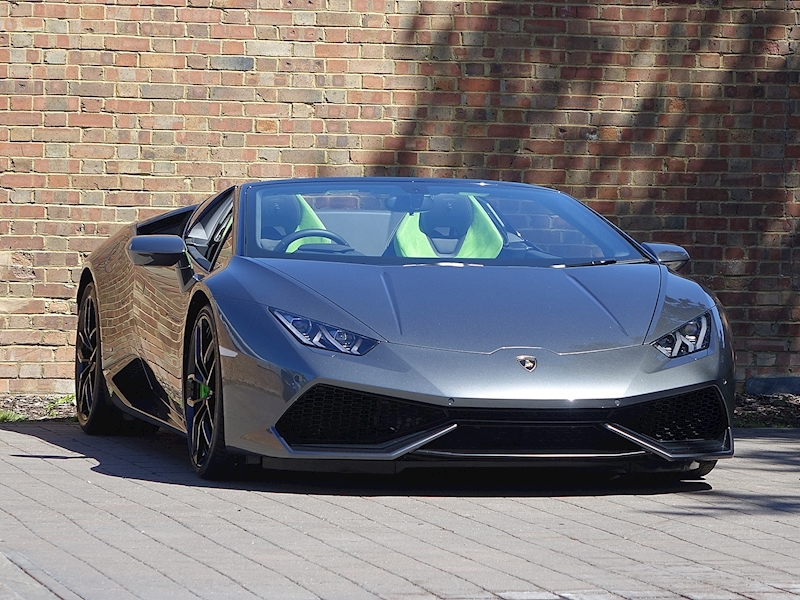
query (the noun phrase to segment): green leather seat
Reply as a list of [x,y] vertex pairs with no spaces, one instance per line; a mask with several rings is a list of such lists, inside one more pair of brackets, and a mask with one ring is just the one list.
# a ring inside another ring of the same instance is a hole
[[397,256],[415,258],[493,259],[497,257],[503,249],[504,238],[479,202],[472,195],[448,194],[442,194],[432,197],[434,207],[429,210],[406,215],[398,226],[393,239],[394,250]]
[[[299,195],[277,195],[260,197],[257,206],[257,220],[260,224],[259,238],[261,247],[270,250],[281,240],[289,234],[306,229],[327,229],[305,199]],[[293,241],[285,251],[291,253],[298,249],[301,245],[313,243],[331,243],[330,239],[318,237],[308,237]]]

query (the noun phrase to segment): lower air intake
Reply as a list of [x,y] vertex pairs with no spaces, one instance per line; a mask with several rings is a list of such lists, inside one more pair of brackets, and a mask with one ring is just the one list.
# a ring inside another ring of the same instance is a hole
[[710,387],[686,393],[630,406],[615,410],[610,420],[616,423],[661,442],[700,440],[715,440],[724,433],[728,426],[727,413],[721,397],[716,388]]
[[388,443],[409,435],[431,430],[446,423],[457,423],[458,429],[427,445],[426,449],[469,453],[480,452],[516,453],[590,453],[594,452],[617,453],[639,448],[604,429],[603,423],[615,423],[660,442],[715,441],[724,433],[728,426],[727,411],[718,390],[711,387],[615,409],[507,409],[442,407],[327,385],[316,385],[299,397],[276,424],[277,431],[290,446],[374,446]]
[[447,420],[447,412],[443,409],[384,396],[344,389],[326,385],[317,385],[301,396],[289,409],[276,424],[276,429],[289,445],[331,445],[350,444],[371,445],[380,444],[407,435],[423,431]]

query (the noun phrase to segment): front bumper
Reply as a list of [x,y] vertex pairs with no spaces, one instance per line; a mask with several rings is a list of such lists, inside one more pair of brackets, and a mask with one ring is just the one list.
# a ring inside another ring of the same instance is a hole
[[508,409],[439,407],[382,395],[366,393],[328,385],[316,385],[297,399],[270,431],[292,458],[394,460],[402,457],[413,458],[518,460],[567,459],[625,459],[652,454],[668,461],[710,460],[732,456],[733,447],[726,407],[718,389],[713,386],[698,387],[610,409]]
[[265,467],[308,470],[395,472],[410,467],[463,466],[602,466],[624,472],[647,471],[685,471],[700,462],[732,457],[733,444],[727,407],[720,390],[713,385],[700,385],[629,400],[622,406],[599,408],[523,409],[461,408],[434,405],[318,383],[299,396],[280,419],[260,437],[260,459]]

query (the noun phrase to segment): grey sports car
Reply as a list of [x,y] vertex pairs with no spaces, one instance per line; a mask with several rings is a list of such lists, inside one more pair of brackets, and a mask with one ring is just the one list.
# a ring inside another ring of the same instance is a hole
[[123,228],[90,256],[80,279],[76,356],[77,417],[88,434],[167,428],[186,435],[192,464],[202,478],[221,478],[239,464],[260,464],[267,468],[394,472],[412,466],[595,466],[623,472],[661,472],[688,478],[704,476],[719,459],[733,456],[731,425],[734,389],[732,342],[724,311],[709,290],[672,272],[690,259],[683,248],[664,244],[640,244],[575,199],[554,190],[520,184],[452,179],[335,178],[256,182],[228,189],[201,203]]

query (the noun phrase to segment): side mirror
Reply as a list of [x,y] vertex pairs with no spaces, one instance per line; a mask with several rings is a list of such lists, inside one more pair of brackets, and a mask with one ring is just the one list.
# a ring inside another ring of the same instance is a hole
[[689,254],[683,247],[671,244],[653,243],[643,243],[642,246],[657,259],[660,264],[663,264],[673,271],[677,271],[689,262],[690,258]]
[[186,261],[186,247],[182,238],[175,235],[139,235],[132,238],[128,247],[128,254],[133,264],[141,266],[149,266],[170,267]]

